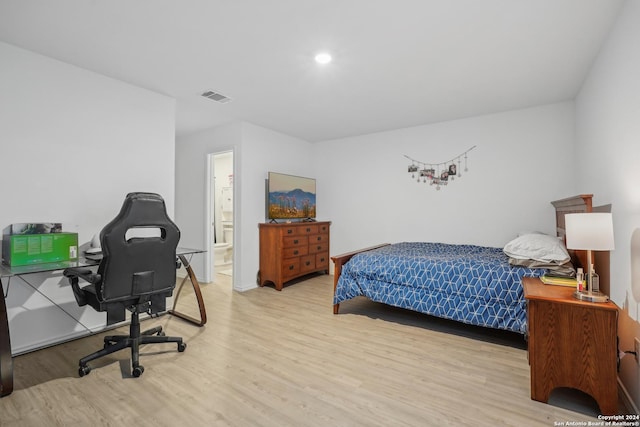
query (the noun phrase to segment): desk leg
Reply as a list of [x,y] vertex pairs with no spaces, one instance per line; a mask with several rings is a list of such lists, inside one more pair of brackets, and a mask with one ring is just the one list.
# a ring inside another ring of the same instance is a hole
[[0,280],[0,397],[1,397],[11,394],[13,390],[13,365],[10,340],[8,320],[8,315],[6,305],[4,290],[1,279]]
[[[181,318],[202,327],[207,322],[206,311],[199,284],[190,264],[184,255],[179,255],[179,257],[188,274],[182,281],[176,293],[174,300],[173,308],[167,312]],[[194,290],[200,313],[200,321],[192,317],[176,311],[175,308],[181,289],[188,278],[190,280]]]

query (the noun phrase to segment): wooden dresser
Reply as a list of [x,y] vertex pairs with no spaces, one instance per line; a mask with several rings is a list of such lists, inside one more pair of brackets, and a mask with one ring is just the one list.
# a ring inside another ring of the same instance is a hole
[[284,283],[307,274],[320,271],[329,273],[329,252],[330,234],[329,230],[331,222],[303,222],[282,224],[276,223],[259,223],[260,255],[258,281],[259,286],[264,286],[265,283],[270,282],[274,284],[277,290],[281,290]]
[[581,302],[573,297],[574,288],[549,285],[544,285],[538,278],[523,278],[524,296],[527,300],[529,359],[531,375],[531,398],[546,403],[552,390],[558,387],[568,387],[580,390],[592,396],[599,406],[601,413],[605,415],[617,414],[618,393],[617,388],[617,328],[618,308],[613,302],[601,303]]

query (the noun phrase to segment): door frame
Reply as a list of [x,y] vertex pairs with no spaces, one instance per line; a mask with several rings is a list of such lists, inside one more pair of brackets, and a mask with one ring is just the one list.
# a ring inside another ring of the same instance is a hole
[[214,239],[212,231],[214,224],[215,197],[212,197],[216,187],[212,185],[215,174],[214,167],[214,159],[216,155],[231,153],[232,157],[232,172],[234,179],[231,186],[234,193],[234,200],[233,219],[234,229],[232,247],[233,254],[232,275],[232,285],[234,285],[236,280],[236,276],[235,272],[236,268],[236,237],[235,226],[237,213],[235,191],[236,182],[235,178],[236,174],[235,149],[232,147],[227,149],[223,149],[213,152],[207,153],[207,164],[205,182],[205,227],[204,227],[207,252],[207,256],[205,256],[204,269],[205,282],[208,283],[212,282],[212,278],[215,273],[213,257],[212,255],[213,251]]

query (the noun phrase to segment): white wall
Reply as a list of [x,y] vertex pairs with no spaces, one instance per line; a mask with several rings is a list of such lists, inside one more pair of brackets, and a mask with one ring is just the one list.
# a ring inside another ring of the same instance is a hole
[[[580,192],[593,192],[595,204],[612,204],[615,243],[616,249],[611,252],[611,297],[622,309],[619,333],[621,350],[633,350],[633,338],[640,336],[639,316],[640,312],[640,253],[632,253],[632,237],[634,232],[640,232],[640,169],[637,164],[640,157],[640,36],[640,1],[626,1],[609,37],[602,49],[576,101],[576,131],[577,145],[575,155],[581,167],[577,171],[576,179]],[[640,372],[632,356],[621,360],[620,378],[631,396],[637,409],[640,405]]]
[[[244,290],[256,287],[256,277],[259,266],[259,250],[258,223],[265,221],[265,191],[264,182],[269,171],[313,176],[314,172],[311,159],[311,144],[301,140],[265,128],[242,122],[228,124],[180,139],[176,145],[176,220],[182,231],[186,246],[206,248],[205,232],[206,192],[205,185],[208,154],[233,149],[235,166],[234,179],[234,193],[235,211],[234,232],[235,236],[233,272],[234,290]],[[204,274],[203,258],[199,257],[194,263],[194,270],[199,278]]]
[[19,222],[62,222],[64,230],[79,232],[80,242],[86,242],[118,213],[126,194],[133,191],[156,191],[165,198],[169,212],[173,214],[174,194],[174,165],[175,101],[170,98],[0,42],[0,149],[2,185],[2,208],[0,212],[0,227]]
[[[336,254],[383,242],[424,241],[502,246],[519,232],[529,230],[555,233],[555,218],[550,201],[574,195],[572,156],[574,136],[573,103],[569,102],[533,108],[313,144],[318,179],[317,200],[319,216],[332,220],[331,253]],[[468,171],[438,191],[426,184],[414,182],[407,171],[410,162],[403,155],[426,162],[444,162],[474,146],[478,146],[468,154]]]
[[[64,230],[78,232],[80,243],[87,242],[118,214],[126,193],[134,191],[155,191],[165,198],[169,214],[173,215],[174,195],[174,165],[175,103],[173,99],[154,93],[0,42],[0,171],[2,183],[2,208],[0,212],[0,227],[19,222],[62,222]],[[11,281],[11,289],[7,297],[8,316],[10,325],[13,354],[86,334],[85,327],[98,328],[105,324],[105,316],[87,307],[78,308],[62,274],[45,274]],[[66,314],[54,306],[43,295],[68,309]],[[40,289],[41,295],[25,284],[26,280]]]
[[241,207],[241,239],[242,249],[241,256],[246,263],[242,271],[242,280],[238,288],[248,289],[256,286],[256,278],[259,267],[259,233],[257,224],[265,221],[265,181],[269,171],[313,177],[315,172],[311,155],[311,143],[292,137],[255,125],[243,123],[242,170],[240,178],[242,182],[242,193],[238,194]]

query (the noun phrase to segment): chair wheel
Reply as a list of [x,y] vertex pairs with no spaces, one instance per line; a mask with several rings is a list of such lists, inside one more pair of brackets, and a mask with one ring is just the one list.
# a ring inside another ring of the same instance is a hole
[[138,366],[133,368],[133,376],[136,377],[136,378],[141,376],[144,371],[144,367],[142,366]]
[[161,332],[158,332],[157,336],[166,336],[165,332],[163,331],[159,331]]
[[89,374],[91,372],[91,368],[88,366],[80,366],[78,372],[80,377],[82,377]]
[[178,343],[178,351],[180,352],[184,352],[187,346],[187,344],[185,343]]

